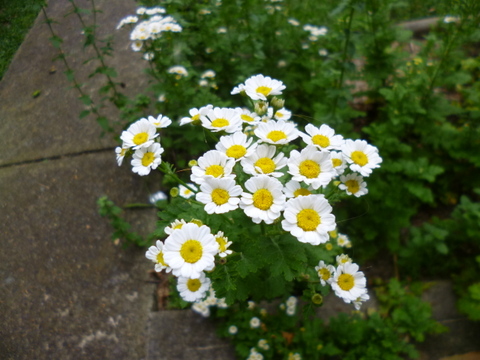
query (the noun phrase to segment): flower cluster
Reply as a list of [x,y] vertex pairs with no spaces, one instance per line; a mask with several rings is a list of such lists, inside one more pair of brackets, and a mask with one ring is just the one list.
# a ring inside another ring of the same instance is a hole
[[[117,27],[119,29],[128,24],[132,25],[133,28],[130,34],[130,39],[132,42],[131,47],[133,51],[137,52],[143,49],[151,47],[151,42],[161,37],[164,32],[181,32],[182,28],[172,16],[164,16],[166,10],[162,7],[155,7],[151,8],[139,7],[136,11],[136,16],[127,16],[121,20]],[[153,59],[153,52],[145,52],[144,58],[147,60]]]
[[[207,151],[192,163],[190,178],[192,185],[179,180],[183,197],[195,199],[208,215],[242,211],[255,224],[278,226],[301,243],[317,246],[328,242],[336,224],[329,197],[345,195],[362,196],[368,192],[365,180],[382,161],[377,149],[363,140],[345,139],[326,124],[318,126],[307,124],[302,132],[291,119],[291,112],[284,108],[284,100],[279,98],[285,88],[282,82],[263,75],[255,75],[233,89],[231,94],[243,94],[251,101],[254,111],[241,108],[220,108],[212,105],[190,109],[190,116],[180,119],[180,125],[190,124],[208,130],[216,140],[215,149]],[[164,229],[168,236],[163,243],[159,241],[147,251],[147,257],[155,262],[155,269],[170,271],[178,278],[178,290],[186,301],[197,301],[204,298],[211,284],[205,273],[214,269],[216,261],[233,254],[227,236],[235,228],[223,228],[215,234],[205,224],[177,219]],[[122,133],[123,145],[117,149],[117,160],[120,165],[126,153],[133,152],[133,171],[143,176],[161,164],[160,130],[171,124],[170,119],[160,115],[138,120]],[[335,268],[320,261],[317,269],[322,285],[330,284],[336,294],[348,302],[358,303],[365,300],[365,279],[356,264],[342,263]],[[336,240],[340,246],[349,247],[350,241],[343,235]]]

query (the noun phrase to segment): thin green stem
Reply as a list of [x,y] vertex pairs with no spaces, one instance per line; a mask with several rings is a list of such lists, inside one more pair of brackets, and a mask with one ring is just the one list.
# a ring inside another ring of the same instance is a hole
[[[345,63],[347,59],[347,54],[350,41],[351,28],[354,12],[355,11],[354,7],[351,7],[347,27],[345,31],[346,38],[345,39],[345,43],[342,55],[341,65],[341,70],[339,79],[336,85],[336,89],[338,90],[342,88],[344,79],[345,69]],[[339,97],[338,91],[333,102],[332,117],[334,117],[337,109]]]
[[445,60],[450,52],[453,44],[458,34],[458,30],[455,30],[454,34],[451,36],[443,53],[439,63],[438,62],[438,66],[435,69],[428,88],[428,95],[429,93],[430,95],[433,90],[438,74],[443,65],[445,61]]

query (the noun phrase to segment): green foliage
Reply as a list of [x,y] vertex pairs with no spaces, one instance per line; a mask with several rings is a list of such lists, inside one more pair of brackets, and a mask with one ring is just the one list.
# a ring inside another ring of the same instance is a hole
[[[418,354],[412,341],[422,342],[426,335],[445,331],[444,327],[431,319],[431,309],[429,304],[421,301],[418,295],[422,288],[412,283],[409,288],[418,288],[413,292],[394,279],[377,289],[380,311],[368,311],[368,315],[356,311],[351,314],[341,313],[329,319],[328,324],[316,317],[302,315],[301,307],[308,306],[309,298],[297,305],[295,297],[286,298],[280,303],[251,303],[244,305],[238,304],[227,309],[216,309],[214,315],[219,321],[219,334],[230,339],[234,345],[239,358],[246,358],[254,350],[261,353],[265,359],[291,359],[294,354],[299,354],[302,359],[316,360],[334,358],[357,360],[391,359],[418,358]],[[252,327],[252,318],[260,319],[261,324],[257,327]],[[231,326],[237,327],[237,332],[232,335]]]

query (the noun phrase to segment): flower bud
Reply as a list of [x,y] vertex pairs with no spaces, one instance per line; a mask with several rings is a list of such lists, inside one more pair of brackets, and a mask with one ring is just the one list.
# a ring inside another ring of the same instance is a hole
[[170,196],[173,197],[177,197],[179,194],[179,189],[178,187],[174,187],[170,189]]
[[322,305],[323,301],[323,296],[317,293],[315,293],[311,298],[311,300],[313,304],[318,306]]
[[191,167],[196,166],[198,164],[196,160],[191,160],[188,162],[188,166]]
[[261,116],[265,115],[268,111],[268,105],[266,102],[262,101],[258,101],[255,105],[254,110],[255,108],[255,113],[260,116]]
[[274,110],[274,113],[278,110],[283,108],[286,100],[275,97],[273,97],[270,102],[270,103]]

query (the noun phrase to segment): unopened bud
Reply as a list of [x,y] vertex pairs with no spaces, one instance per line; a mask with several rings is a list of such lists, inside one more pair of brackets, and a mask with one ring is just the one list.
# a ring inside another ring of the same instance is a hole
[[285,100],[280,98],[275,97],[274,96],[270,102],[270,103],[274,110],[274,113],[278,110],[283,108],[285,103]]
[[179,191],[178,187],[174,187],[170,189],[170,196],[173,197],[177,197],[179,195]]
[[261,116],[265,115],[268,111],[268,105],[266,102],[262,101],[258,101],[255,105],[254,110],[255,108],[255,113],[260,116]]
[[191,160],[188,162],[188,166],[191,167],[196,166],[198,164],[196,160]]
[[323,296],[317,293],[313,295],[311,299],[312,303],[318,306],[322,304],[323,302]]

